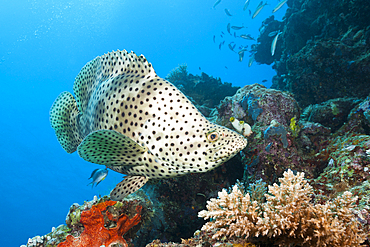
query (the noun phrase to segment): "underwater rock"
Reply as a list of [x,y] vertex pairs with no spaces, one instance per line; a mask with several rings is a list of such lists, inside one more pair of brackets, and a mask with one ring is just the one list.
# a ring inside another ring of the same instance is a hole
[[92,247],[99,247],[102,245],[110,246],[112,244],[118,244],[121,246],[128,246],[123,236],[127,231],[138,224],[141,220],[141,212],[142,206],[138,206],[135,208],[136,214],[131,218],[124,214],[117,213],[118,209],[120,205],[116,206],[116,204],[120,204],[120,202],[108,200],[109,201],[104,201],[92,206],[91,209],[83,211],[81,215],[80,223],[82,223],[84,227],[83,233],[76,237],[70,234],[66,236],[66,240],[58,245],[58,247],[83,247],[87,246]]
[[213,234],[217,231],[209,232],[198,230],[196,230],[192,237],[185,239],[181,239],[180,243],[170,242],[162,242],[158,239],[153,240],[152,242],[146,245],[146,247],[210,247],[214,246],[225,247],[257,247],[257,246],[242,238],[236,239],[232,239],[224,238],[219,240],[212,238]]
[[352,109],[352,110],[348,117],[348,122],[355,121],[356,121],[360,122],[357,116],[356,117],[357,113],[361,118],[365,132],[365,133],[370,135],[370,96],[369,96],[359,104],[356,108]]
[[[330,138],[330,130],[322,125],[311,123],[309,124],[299,120],[300,110],[297,103],[293,97],[288,93],[272,89],[268,89],[261,85],[257,84],[248,85],[238,90],[234,96],[225,98],[216,108],[212,113],[211,118],[214,122],[231,128],[230,117],[233,117],[245,122],[252,126],[252,133],[248,138],[248,144],[242,153],[242,162],[245,169],[243,179],[245,184],[252,183],[262,178],[264,181],[275,182],[278,177],[287,169],[303,171],[311,178],[315,177],[326,165],[326,161],[325,157],[316,157],[315,154],[328,145]],[[257,115],[252,113],[257,111]]]
[[320,152],[320,150],[328,145],[330,140],[332,139],[331,134],[331,130],[328,128],[318,123],[309,122],[305,121],[301,121],[299,122],[301,126],[300,138],[298,142],[299,148],[305,152],[310,153],[316,154]]
[[347,135],[336,137],[327,147],[327,148],[321,151],[320,155],[328,157],[327,166],[317,178],[311,180],[310,183],[313,187],[316,195],[314,199],[315,201],[320,203],[334,197],[342,195],[345,190],[349,191],[354,195],[358,196],[356,203],[359,209],[356,213],[357,214],[357,218],[363,226],[364,230],[367,234],[367,244],[370,240],[370,220],[369,222],[370,204],[370,136],[347,132]]
[[[181,239],[181,243],[163,243],[158,239],[151,242],[145,247],[160,247],[175,246],[179,247],[220,246],[250,247],[261,246],[361,246],[368,246],[364,242],[368,228],[366,224],[370,221],[369,210],[361,209],[354,204],[358,197],[347,191],[335,198],[331,198],[324,201],[312,201],[311,198],[316,196],[311,185],[303,177],[303,173],[288,171],[279,179],[279,183],[268,187],[268,194],[266,183],[260,182],[247,189],[239,181],[232,187],[219,192],[217,198],[213,198],[207,202],[207,210],[201,210],[197,216],[211,219],[200,230],[196,230],[191,238]],[[340,234],[332,234],[336,232]]]
[[[264,132],[264,139],[267,140],[272,136],[275,135],[280,136],[283,144],[283,147],[286,148],[288,147],[287,132],[284,128],[284,127],[279,124],[278,122],[273,120],[270,125]],[[272,142],[271,144],[270,142],[268,150],[264,149],[269,152]]]
[[203,72],[199,75],[193,75],[188,73],[186,65],[180,65],[180,66],[172,70],[166,78],[185,94],[197,107],[201,111],[203,115],[207,117],[210,113],[210,109],[215,107],[223,99],[227,96],[235,95],[234,94],[240,87],[235,87],[230,83],[225,82],[221,82],[220,78],[216,79],[210,76]]
[[327,101],[320,104],[311,105],[305,108],[301,116],[301,120],[306,121],[312,122],[319,123],[331,129],[333,133],[339,129],[347,120],[347,116],[354,107],[362,101],[356,98],[338,98],[332,99]]
[[[327,1],[317,0],[294,0],[286,2],[289,7],[282,22],[268,21],[262,30],[259,38],[255,58],[260,63],[270,64],[275,61],[273,67],[277,73],[273,80],[272,88],[292,92],[301,107],[306,107],[311,104],[316,104],[336,98],[350,97],[365,98],[370,92],[368,85],[370,78],[370,19],[369,12],[370,8],[368,2],[363,0],[350,1],[342,0]],[[267,35],[271,30],[279,28],[282,32],[276,46],[276,54],[272,57],[269,53],[272,38]]]
[[225,97],[212,113],[210,119],[218,124],[223,125],[232,129],[229,119],[233,117],[246,122],[251,126],[255,123],[262,125],[269,125],[273,118],[283,125],[288,126],[292,118],[301,114],[297,103],[290,94],[278,90],[268,89],[264,86],[259,84],[253,84],[251,85],[247,85],[237,91],[235,95],[230,97]]
[[301,107],[304,107],[310,104],[315,104],[336,98],[350,97],[365,98],[370,92],[370,87],[367,86],[370,79],[370,57],[363,54],[370,49],[361,43],[354,47],[347,46],[340,41],[330,40],[321,40],[308,43],[302,50],[289,57],[286,62],[286,66],[289,76],[285,76],[285,81],[283,81],[284,87],[294,94]]
[[63,225],[59,225],[57,228],[53,227],[52,228],[51,232],[43,236],[36,236],[32,238],[29,238],[26,245],[21,245],[21,247],[54,247],[61,242],[64,241],[70,229],[67,226]]
[[256,121],[258,116],[263,112],[263,108],[259,107],[258,101],[259,97],[254,96],[254,94],[253,93],[249,93],[249,94],[243,97],[243,98],[239,103],[245,111],[247,111],[249,116],[252,117],[253,121]]
[[352,190],[356,188],[356,186],[368,186],[367,196],[370,196],[370,189],[369,185],[370,177],[370,136],[366,135],[352,134],[352,133],[345,136],[339,136],[331,141],[327,148],[321,151],[322,155],[326,155],[328,158],[328,165],[318,178],[314,180],[316,188],[323,191],[323,195],[331,196],[338,193],[342,192],[342,190],[339,186],[347,188]]
[[[43,247],[68,246],[95,246],[100,247],[102,244],[107,246],[111,243],[121,244],[119,246],[127,246],[126,240],[129,239],[135,240],[137,237],[137,232],[143,228],[144,223],[150,220],[153,215],[151,208],[151,202],[146,196],[142,191],[129,196],[125,200],[118,202],[110,200],[108,196],[100,198],[95,197],[92,201],[85,201],[83,205],[75,203],[71,206],[68,214],[66,218],[66,225],[61,225],[56,228],[53,227],[52,231],[44,236],[37,236],[29,240],[26,247],[43,246]],[[125,239],[121,236],[125,234]]]
[[340,128],[335,134],[336,136],[343,135],[341,136],[346,136],[349,134],[363,134],[370,135],[370,123],[369,119],[370,107],[370,97],[368,97],[353,108],[350,112],[347,118],[347,120]]
[[[212,112],[214,121],[232,127],[229,118],[233,117],[250,124],[253,131],[248,138],[248,146],[237,156],[212,171],[202,174],[190,174],[180,177],[157,181],[153,180],[135,193],[127,198],[128,201],[118,202],[119,207],[107,206],[109,214],[135,216],[137,206],[142,206],[141,221],[125,235],[125,239],[130,238],[133,246],[169,246],[161,243],[170,241],[183,242],[171,246],[196,246],[200,244],[204,246],[226,245],[241,246],[254,246],[246,241],[226,239],[216,240],[212,239],[212,233],[198,232],[192,238],[194,230],[202,228],[204,221],[196,216],[199,211],[205,208],[207,200],[217,196],[217,192],[234,184],[238,178],[244,184],[250,185],[262,179],[270,184],[275,182],[288,169],[298,172],[304,172],[315,190],[315,202],[321,203],[337,196],[346,189],[358,197],[359,209],[356,214],[364,229],[370,229],[370,209],[365,206],[370,204],[370,154],[369,123],[366,117],[370,109],[370,97],[353,106],[347,121],[335,133],[326,126],[316,122],[299,120],[300,111],[297,103],[291,94],[272,89],[268,89],[261,85],[256,84],[243,87],[233,96],[225,98]],[[36,244],[52,243],[56,245],[64,241],[67,235],[80,236],[86,227],[81,222],[81,216],[83,212],[90,210],[92,206],[104,201],[109,201],[108,197],[86,202],[82,205],[72,204],[66,220],[67,226],[62,225],[45,236],[37,236],[29,240],[30,246],[49,246]],[[340,104],[353,104],[342,99],[335,101],[343,113],[350,111],[350,106]],[[107,226],[114,228],[114,222],[107,217]],[[329,103],[325,106],[337,112],[337,108],[331,108]],[[309,119],[304,114],[301,119]],[[269,133],[269,128],[277,131]],[[320,118],[310,118],[319,121]]]
[[[150,229],[145,236],[140,235],[139,239],[133,239],[134,246],[143,246],[154,239],[159,239],[163,242],[174,241],[179,242],[183,239],[191,237],[196,229],[200,229],[204,222],[196,215],[200,210],[204,208],[208,199],[217,195],[217,191],[223,188],[235,183],[237,179],[242,179],[243,173],[243,166],[239,157],[234,157],[222,166],[203,174],[192,174],[180,177],[172,178],[146,184],[143,188],[153,202],[153,208],[155,214],[151,221],[147,223],[147,229]],[[144,233],[144,230],[139,233]]]
[[309,183],[317,190],[315,200],[320,202],[325,200],[342,194],[344,190],[348,190],[353,194],[359,197],[356,203],[359,207],[357,214],[367,233],[368,243],[370,239],[370,221],[367,220],[369,215],[370,209],[368,205],[370,205],[370,126],[365,114],[370,108],[370,96],[353,108],[348,116],[347,122],[342,125],[331,137],[326,147],[318,151],[316,157],[326,159],[325,169],[321,172],[317,178],[314,179]]

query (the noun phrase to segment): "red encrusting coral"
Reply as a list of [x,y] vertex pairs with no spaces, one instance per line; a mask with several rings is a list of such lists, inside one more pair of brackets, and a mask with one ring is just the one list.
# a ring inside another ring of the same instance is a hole
[[[137,214],[130,219],[127,215],[121,214],[116,220],[113,216],[107,209],[108,206],[112,206],[117,202],[113,201],[105,201],[93,206],[90,210],[82,212],[80,222],[84,225],[85,229],[79,237],[73,237],[72,235],[68,235],[65,241],[59,244],[58,247],[99,247],[102,245],[109,246],[113,243],[119,243],[124,246],[128,246],[126,242],[122,236],[124,234],[131,228],[139,223],[141,219],[141,212],[142,206],[137,206],[136,208]],[[108,229],[104,227],[104,217],[103,213],[107,216],[110,221],[116,222],[117,226],[113,228]]]

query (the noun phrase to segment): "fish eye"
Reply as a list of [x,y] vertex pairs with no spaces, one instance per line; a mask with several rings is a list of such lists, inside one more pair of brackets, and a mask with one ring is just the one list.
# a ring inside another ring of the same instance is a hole
[[214,131],[209,131],[206,135],[207,139],[211,142],[213,142],[217,141],[219,137],[219,133],[217,131],[213,130]]

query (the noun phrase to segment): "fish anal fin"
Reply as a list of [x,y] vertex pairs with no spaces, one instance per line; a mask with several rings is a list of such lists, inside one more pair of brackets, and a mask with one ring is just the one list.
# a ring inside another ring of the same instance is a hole
[[133,176],[129,175],[121,182],[117,184],[115,188],[112,190],[110,194],[111,200],[118,201],[122,200],[123,199],[128,195],[140,189],[148,180],[145,176]]
[[113,130],[99,130],[88,134],[78,147],[78,153],[80,157],[89,162],[104,165],[117,166],[121,166],[125,165],[132,166],[137,165],[137,157],[141,155],[148,150],[135,142],[135,141],[128,137],[124,135]]

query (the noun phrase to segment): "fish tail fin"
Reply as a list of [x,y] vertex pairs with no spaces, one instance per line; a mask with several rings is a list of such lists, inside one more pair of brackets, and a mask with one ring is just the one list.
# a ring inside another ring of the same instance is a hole
[[54,130],[58,140],[61,145],[66,152],[71,153],[76,152],[77,147],[82,141],[78,131],[78,122],[79,112],[77,106],[76,101],[72,94],[68,92],[62,92],[57,98],[53,104],[50,111],[50,119],[51,125]]

